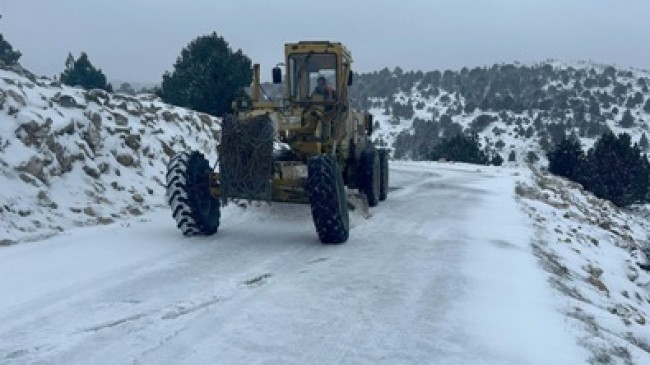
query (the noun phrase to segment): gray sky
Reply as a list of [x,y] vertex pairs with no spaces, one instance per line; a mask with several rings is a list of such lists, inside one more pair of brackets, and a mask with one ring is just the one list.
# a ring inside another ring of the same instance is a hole
[[650,0],[323,0],[319,1],[293,0],[0,0],[0,30],[15,48],[24,53],[20,63],[35,73],[51,76],[62,72],[68,51],[76,56],[86,50],[92,63],[103,70],[110,80],[160,82],[163,71],[171,69],[182,48],[198,36],[215,31],[226,39],[234,49],[240,49],[254,61],[261,63],[263,78],[270,79],[270,68],[283,59],[283,43],[311,39],[341,40],[352,51],[356,71],[364,72],[399,66],[406,70],[417,69],[425,70],[482,66],[505,62],[538,62],[551,58],[569,61],[584,60],[650,70]]

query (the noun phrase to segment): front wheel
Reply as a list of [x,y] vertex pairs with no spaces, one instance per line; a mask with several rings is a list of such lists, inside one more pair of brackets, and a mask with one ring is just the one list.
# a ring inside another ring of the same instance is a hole
[[388,151],[382,148],[379,152],[379,166],[380,173],[379,196],[379,200],[383,201],[387,199],[388,192],[389,176],[388,155]]
[[380,183],[381,183],[379,155],[376,149],[370,144],[362,153],[360,161],[360,185],[362,192],[366,195],[369,207],[374,207],[378,205],[380,198]]
[[331,156],[325,155],[319,155],[310,159],[308,163],[308,170],[307,189],[309,196],[313,221],[319,237],[320,241],[325,244],[339,244],[347,241],[349,234],[349,216],[346,193],[342,175],[337,162]]
[[211,235],[217,232],[220,219],[220,202],[211,195],[209,182],[212,169],[202,153],[196,151],[191,153],[180,153],[173,157],[168,164],[167,181],[167,199],[172,211],[172,216],[177,221],[177,226],[185,236],[204,235]]

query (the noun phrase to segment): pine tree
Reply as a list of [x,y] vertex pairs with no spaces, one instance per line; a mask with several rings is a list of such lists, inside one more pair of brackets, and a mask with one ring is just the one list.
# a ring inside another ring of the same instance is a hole
[[508,157],[508,161],[511,162],[516,162],[516,154],[514,150],[511,150]]
[[621,127],[626,128],[630,128],[634,126],[634,118],[631,114],[631,113],[630,109],[626,109],[620,122]]
[[584,159],[584,153],[581,147],[579,140],[575,138],[567,138],[558,144],[553,151],[546,154],[549,161],[549,171],[554,174],[576,180],[578,176],[578,172]]
[[592,98],[591,100],[590,98],[589,111],[589,112],[592,116],[592,118],[595,117],[597,117],[601,115],[600,103],[594,98]]
[[249,86],[252,80],[252,64],[250,59],[239,50],[234,52],[222,37],[213,32],[212,34],[201,36],[190,42],[182,51],[175,64],[173,73],[167,72],[163,75],[162,88],[162,99],[169,103],[220,116],[230,111],[232,101],[239,95],[243,95],[243,88]]
[[646,113],[650,113],[650,98],[648,98],[645,103],[643,109]]
[[496,153],[495,153],[490,162],[490,164],[496,166],[500,166],[502,165],[504,161],[500,154]]
[[70,52],[65,62],[66,68],[60,76],[61,83],[71,86],[79,86],[88,89],[102,89],[108,91],[112,91],[112,86],[107,83],[107,79],[102,70],[94,67],[90,61],[86,53],[82,52],[79,58],[75,60]]
[[533,151],[528,151],[526,155],[526,162],[530,164],[533,164],[539,161],[539,156]]
[[449,161],[453,161],[462,162],[485,165],[489,163],[490,160],[488,156],[480,147],[477,134],[474,134],[467,136],[461,133],[458,133],[453,136],[444,139],[431,150],[430,159],[435,161],[442,159]]
[[617,137],[609,132],[604,134],[588,152],[586,158],[586,162],[581,170],[579,180],[587,190],[591,191],[597,196],[611,201],[618,206],[623,206],[646,201],[648,190],[648,180],[650,173],[647,158],[642,154],[639,145],[632,145],[630,135],[625,133],[621,134]]
[[3,34],[0,33],[0,62],[4,64],[8,66],[16,65],[21,56],[20,52],[13,49],[12,45],[7,41],[4,38]]

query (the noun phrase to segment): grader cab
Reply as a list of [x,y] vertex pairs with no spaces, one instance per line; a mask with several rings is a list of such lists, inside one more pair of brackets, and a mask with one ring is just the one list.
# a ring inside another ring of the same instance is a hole
[[[388,154],[386,150],[376,148],[370,140],[373,124],[372,115],[351,110],[348,98],[348,87],[353,83],[352,59],[348,50],[338,42],[312,41],[285,44],[284,97],[280,100],[261,100],[260,65],[254,65],[251,97],[237,100],[233,103],[234,113],[223,118],[221,139],[218,149],[218,171],[213,171],[202,153],[197,151],[180,153],[169,160],[167,177],[167,197],[178,226],[185,235],[212,235],[219,229],[220,207],[234,200],[260,201],[310,204],[314,224],[321,242],[331,244],[344,243],[349,237],[349,195],[358,194],[370,208],[386,199],[388,190]],[[274,83],[282,83],[283,75],[281,68],[275,67],[272,74]]]

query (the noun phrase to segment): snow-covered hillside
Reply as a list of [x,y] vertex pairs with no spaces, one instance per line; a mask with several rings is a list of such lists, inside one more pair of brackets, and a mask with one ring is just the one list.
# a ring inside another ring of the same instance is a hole
[[517,184],[516,193],[534,228],[534,236],[531,243],[533,251],[549,275],[549,282],[563,298],[564,304],[561,310],[569,319],[583,330],[579,343],[592,350],[595,364],[628,363],[643,364],[650,361],[650,262],[650,212],[647,205],[626,209],[622,209],[583,190],[580,185],[535,169]]
[[[370,91],[363,89],[378,126],[375,139],[392,148],[400,132],[414,134],[414,121],[443,123],[441,117],[446,116],[462,130],[477,132],[483,145],[496,150],[507,163],[512,151],[516,159],[512,164],[529,163],[531,151],[538,158],[540,164],[545,164],[544,144],[556,143],[557,133],[579,137],[585,150],[590,148],[603,131],[608,129],[617,134],[625,132],[631,135],[633,142],[639,142],[643,133],[650,139],[650,111],[646,111],[650,104],[650,71],[621,69],[615,70],[612,66],[583,62],[569,63],[550,60],[537,67],[527,65],[521,73],[548,67],[547,73],[539,71],[545,78],[541,80],[525,80],[514,71],[522,65],[501,65],[502,71],[491,71],[494,78],[485,88],[486,99],[499,101],[487,103],[488,109],[468,102],[461,91],[452,89],[467,89],[472,70],[468,73],[458,72],[449,77],[453,86],[443,87],[445,76],[438,86],[429,86],[425,81],[428,76],[411,76],[413,85],[406,90],[394,86],[395,93],[387,97],[375,97]],[[542,101],[537,105],[536,98],[530,107],[512,107],[512,102],[504,99],[517,100],[522,95],[513,95],[526,87],[532,88],[530,92]],[[411,117],[400,116],[393,105],[399,105],[414,113]],[[628,109],[633,120],[632,125],[626,127],[622,121],[623,115]],[[493,120],[480,123],[474,122],[481,116],[488,116]],[[405,75],[397,76],[393,74],[394,84],[400,84]],[[415,143],[408,143],[400,150],[410,152]],[[443,137],[446,126],[441,126],[437,130]],[[525,81],[540,83],[534,86],[527,85]],[[607,80],[603,85],[599,84],[600,80]],[[408,152],[404,157],[411,157]]]
[[154,96],[133,97],[96,90],[89,91],[65,86],[44,78],[37,78],[27,72],[18,73],[0,69],[0,194],[0,244],[5,245],[20,241],[38,239],[61,232],[72,226],[99,224],[109,224],[123,217],[137,216],[154,206],[163,205],[165,164],[174,151],[200,149],[214,160],[219,136],[220,121],[209,116],[164,104]]

